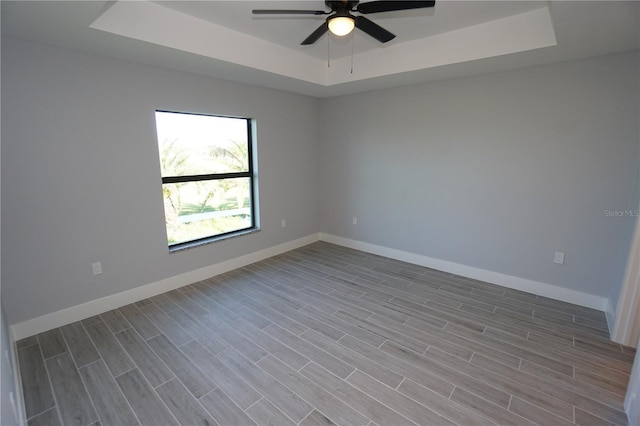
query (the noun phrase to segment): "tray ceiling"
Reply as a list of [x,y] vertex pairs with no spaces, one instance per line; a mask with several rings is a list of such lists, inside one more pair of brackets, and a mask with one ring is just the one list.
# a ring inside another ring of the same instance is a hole
[[637,2],[459,1],[439,0],[434,8],[417,10],[371,14],[369,18],[398,36],[385,45],[360,32],[341,38],[326,34],[313,46],[300,46],[300,42],[322,23],[323,16],[255,16],[250,13],[254,8],[326,9],[323,1],[143,1],[106,2],[2,2],[2,30],[3,34],[185,71],[282,89],[319,97],[332,96],[417,82],[504,70],[637,49],[640,43],[640,9]]

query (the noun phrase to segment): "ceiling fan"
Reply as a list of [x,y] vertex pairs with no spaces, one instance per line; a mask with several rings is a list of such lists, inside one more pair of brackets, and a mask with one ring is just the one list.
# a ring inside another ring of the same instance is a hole
[[352,11],[361,14],[365,14],[434,7],[436,1],[373,1],[361,4],[357,1],[338,0],[336,1],[326,0],[325,4],[331,9],[330,11],[316,10],[289,10],[285,9],[269,10],[260,9],[251,11],[257,15],[299,14],[306,15],[329,15],[324,23],[303,41],[300,45],[310,45],[314,43],[328,31],[338,36],[348,35],[354,28],[358,28],[382,43],[386,43],[397,36],[363,16],[352,15]]

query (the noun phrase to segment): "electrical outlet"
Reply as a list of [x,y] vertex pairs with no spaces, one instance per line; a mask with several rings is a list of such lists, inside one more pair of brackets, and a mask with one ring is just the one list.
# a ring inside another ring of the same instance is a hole
[[101,262],[94,262],[96,263],[92,263],[92,267],[93,275],[99,275],[103,273],[102,268]]
[[554,255],[554,263],[559,264],[564,264],[565,253],[563,252],[555,252]]
[[358,219],[355,215],[352,220],[353,225],[357,225],[358,221]]
[[281,226],[282,228],[286,228],[286,221],[287,220],[283,219],[281,221]]

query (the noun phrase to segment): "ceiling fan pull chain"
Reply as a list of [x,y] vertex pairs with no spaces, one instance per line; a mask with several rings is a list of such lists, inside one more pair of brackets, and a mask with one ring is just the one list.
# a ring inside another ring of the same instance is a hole
[[330,37],[327,33],[327,67],[330,68]]
[[351,38],[352,49],[351,50],[351,74],[353,74],[354,53],[355,34],[355,31],[352,31]]

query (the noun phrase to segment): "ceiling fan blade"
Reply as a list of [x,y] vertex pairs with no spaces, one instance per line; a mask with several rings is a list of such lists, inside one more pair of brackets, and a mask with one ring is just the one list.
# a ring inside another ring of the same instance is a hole
[[319,27],[300,44],[303,45],[310,45],[314,43],[323,35],[328,31],[328,24],[326,21]]
[[368,34],[382,43],[385,43],[397,37],[392,33],[388,31],[380,26],[376,24],[367,18],[362,16],[356,16],[356,27]]
[[259,9],[257,10],[252,10],[252,13],[256,15],[267,15],[290,14],[294,14],[315,15],[323,15],[331,13],[329,12],[314,10],[265,10]]
[[384,12],[425,8],[429,8],[435,6],[435,1],[374,1],[366,3],[358,4],[356,10],[363,14]]

